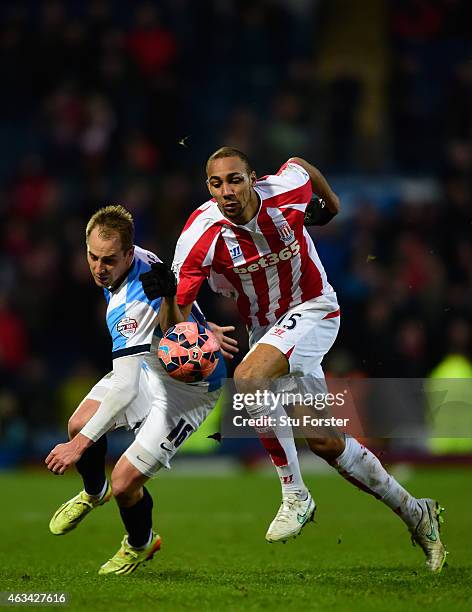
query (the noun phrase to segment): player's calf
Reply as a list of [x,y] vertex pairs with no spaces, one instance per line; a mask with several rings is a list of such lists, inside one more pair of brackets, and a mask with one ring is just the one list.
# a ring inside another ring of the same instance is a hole
[[142,474],[130,463],[126,457],[122,456],[115,467],[112,474],[112,490],[118,505],[121,517],[128,534],[127,541],[131,547],[139,548],[146,545],[152,532],[152,517],[153,499],[143,484],[149,479]]
[[336,436],[331,436],[316,438],[305,438],[310,449],[313,453],[329,462],[334,461],[344,451],[345,445],[344,438],[338,435]]

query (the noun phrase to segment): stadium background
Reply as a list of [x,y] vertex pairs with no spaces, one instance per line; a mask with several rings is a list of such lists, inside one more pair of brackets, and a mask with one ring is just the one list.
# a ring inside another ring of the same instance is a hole
[[[435,370],[446,377],[471,376],[472,243],[471,238],[472,115],[471,4],[465,0],[365,0],[219,1],[163,0],[159,2],[91,1],[4,1],[0,7],[0,380],[0,466],[38,460],[64,433],[65,423],[81,397],[110,367],[110,345],[103,321],[105,304],[100,291],[92,284],[85,259],[84,226],[91,213],[106,203],[122,203],[132,211],[136,224],[136,242],[170,261],[178,234],[189,212],[206,198],[204,161],[221,144],[232,144],[247,152],[260,176],[275,171],[291,155],[303,156],[324,171],[341,197],[343,212],[330,226],[312,231],[318,251],[340,299],[343,316],[340,336],[326,361],[326,371],[336,376],[427,377]],[[201,301],[209,318],[225,324],[239,321],[233,304],[206,291]],[[243,354],[247,343],[241,325],[237,332]],[[225,447],[241,455],[241,444]]]

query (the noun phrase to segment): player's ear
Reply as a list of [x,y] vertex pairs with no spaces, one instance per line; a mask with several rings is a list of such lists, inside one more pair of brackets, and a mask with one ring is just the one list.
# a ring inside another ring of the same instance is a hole
[[210,183],[209,184],[209,179],[206,179],[206,183],[209,193],[213,196]]
[[250,176],[251,185],[254,186],[257,180],[257,177],[255,171],[251,171]]

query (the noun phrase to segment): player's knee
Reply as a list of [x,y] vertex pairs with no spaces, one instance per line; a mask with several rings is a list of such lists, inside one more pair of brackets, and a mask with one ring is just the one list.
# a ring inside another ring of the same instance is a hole
[[250,393],[255,391],[257,387],[256,382],[257,376],[252,365],[243,363],[239,364],[235,370],[233,378],[237,390],[242,393]]
[[337,437],[326,437],[322,438],[315,438],[307,439],[308,446],[313,453],[328,461],[331,461],[335,459],[343,452],[345,446],[344,439]]
[[112,473],[111,479],[112,493],[120,506],[130,506],[139,501],[141,490],[140,484],[136,483],[134,479],[129,477],[126,474],[119,473]]
[[131,505],[130,503],[133,499],[135,495],[135,491],[131,485],[124,479],[120,478],[112,479],[112,491],[113,495],[116,499],[119,505]]

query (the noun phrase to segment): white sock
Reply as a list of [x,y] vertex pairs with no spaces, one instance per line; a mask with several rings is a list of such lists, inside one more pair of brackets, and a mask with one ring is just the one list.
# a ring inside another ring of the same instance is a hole
[[277,472],[281,483],[282,492],[282,496],[286,496],[290,493],[295,493],[301,499],[306,499],[307,489],[302,477],[299,464],[296,446],[294,440],[291,426],[280,426],[280,417],[287,414],[280,401],[273,410],[266,406],[251,407],[251,412],[247,409],[251,416],[261,416],[261,414],[269,415],[278,424],[274,427],[266,428],[256,428],[261,442],[268,453]]
[[373,495],[384,503],[402,518],[409,528],[415,528],[421,518],[422,512],[417,500],[407,491],[387,472],[378,459],[371,451],[362,445],[354,438],[346,437],[346,447],[339,457],[331,463],[343,477],[361,489]]

